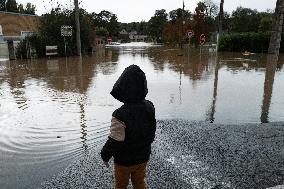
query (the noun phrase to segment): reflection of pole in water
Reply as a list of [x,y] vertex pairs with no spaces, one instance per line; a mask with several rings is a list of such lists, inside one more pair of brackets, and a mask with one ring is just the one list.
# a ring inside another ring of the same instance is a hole
[[86,150],[88,147],[86,143],[87,139],[87,127],[86,123],[85,114],[84,104],[80,102],[79,104],[80,108],[80,120],[81,132],[82,136],[80,138],[82,139],[83,147]]
[[262,123],[268,123],[269,121],[269,112],[271,101],[272,96],[274,79],[277,66],[278,56],[274,55],[268,55],[267,59],[266,70],[264,86],[264,91],[262,107],[261,120]]
[[65,57],[65,63],[67,76],[69,74],[68,65],[68,59],[69,58]]
[[183,65],[179,65],[180,67],[180,76],[179,80],[180,78],[179,87],[179,102],[181,106],[182,102],[182,96],[181,98],[182,90],[182,85],[181,87],[182,83],[182,79],[181,81],[182,77],[182,73],[181,66]]
[[78,64],[79,78],[80,87],[80,91],[82,94],[84,90],[83,79],[83,73],[82,62],[82,58],[80,55]]
[[218,57],[216,57],[216,63],[215,72],[214,85],[213,98],[211,108],[209,114],[209,120],[212,124],[215,120],[216,104],[217,99],[218,83],[218,79],[219,69],[220,65],[219,64]]

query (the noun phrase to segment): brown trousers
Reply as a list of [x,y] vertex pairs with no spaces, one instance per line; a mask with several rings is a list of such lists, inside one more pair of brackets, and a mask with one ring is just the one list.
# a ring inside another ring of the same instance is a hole
[[145,180],[146,174],[146,172],[147,162],[142,164],[131,166],[123,166],[116,164],[115,165],[115,189],[127,189],[127,187],[129,183],[129,178],[131,178],[131,181],[134,189],[145,189],[147,188]]

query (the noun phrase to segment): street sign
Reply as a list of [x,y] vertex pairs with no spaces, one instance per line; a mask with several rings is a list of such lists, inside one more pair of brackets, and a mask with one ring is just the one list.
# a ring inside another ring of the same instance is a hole
[[194,31],[193,30],[189,30],[187,33],[188,38],[192,38],[194,35]]
[[72,30],[73,32],[72,26],[68,26],[65,25],[61,26],[61,36],[66,37],[71,37],[72,35]]
[[199,41],[201,45],[204,45],[206,41],[206,37],[205,34],[201,34],[200,37]]

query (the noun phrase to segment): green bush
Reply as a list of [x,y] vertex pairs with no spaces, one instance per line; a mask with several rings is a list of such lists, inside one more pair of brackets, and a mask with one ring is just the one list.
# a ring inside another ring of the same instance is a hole
[[[220,51],[241,52],[248,51],[258,53],[266,53],[268,50],[271,33],[267,32],[261,32],[257,33],[233,33],[224,35],[220,40],[220,42],[219,47]],[[282,53],[284,49],[282,44],[280,50]]]

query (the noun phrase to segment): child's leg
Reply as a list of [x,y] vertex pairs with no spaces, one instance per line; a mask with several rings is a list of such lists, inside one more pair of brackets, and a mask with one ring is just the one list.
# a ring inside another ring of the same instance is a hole
[[127,189],[127,187],[129,183],[129,179],[131,171],[131,169],[129,167],[121,166],[117,164],[115,164],[115,189]]
[[134,189],[145,189],[147,188],[145,180],[146,174],[147,161],[146,163],[140,164],[136,166],[135,165],[135,169],[132,173],[131,171],[131,179]]

